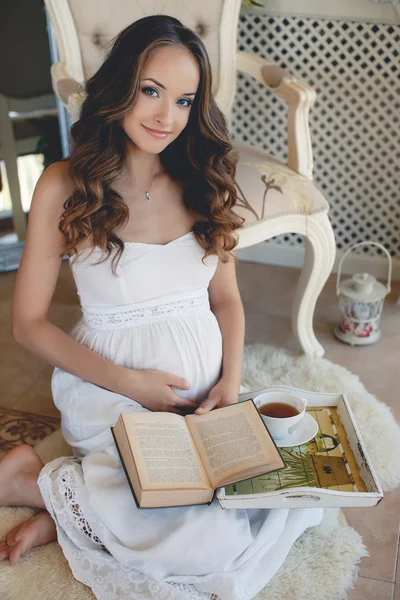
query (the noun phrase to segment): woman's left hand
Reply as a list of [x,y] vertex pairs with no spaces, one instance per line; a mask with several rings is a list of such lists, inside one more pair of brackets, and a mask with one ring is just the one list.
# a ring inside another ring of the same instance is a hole
[[215,408],[220,408],[228,405],[237,403],[240,385],[235,384],[226,379],[222,378],[211,390],[206,400],[195,410],[194,414],[204,414]]

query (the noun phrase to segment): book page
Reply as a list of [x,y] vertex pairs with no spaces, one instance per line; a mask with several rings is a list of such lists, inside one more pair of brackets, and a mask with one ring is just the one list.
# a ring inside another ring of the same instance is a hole
[[211,485],[203,466],[200,457],[191,437],[184,418],[172,413],[123,413],[123,420],[132,453],[138,472],[141,485],[143,489],[179,489],[183,488],[198,489],[209,489]]
[[189,427],[213,486],[217,487],[229,481],[234,481],[236,477],[243,478],[251,475],[250,470],[265,465],[271,465],[270,470],[281,468],[284,464],[253,402],[249,400],[244,402],[216,409],[204,415],[190,415],[186,417]]

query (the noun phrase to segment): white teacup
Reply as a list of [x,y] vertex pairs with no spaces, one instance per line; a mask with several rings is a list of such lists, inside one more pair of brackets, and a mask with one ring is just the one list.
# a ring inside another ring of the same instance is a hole
[[298,397],[286,392],[267,392],[254,397],[254,403],[258,409],[262,406],[271,403],[281,403],[288,404],[296,408],[300,413],[291,417],[271,417],[260,413],[261,416],[271,435],[276,441],[284,438],[291,434],[297,427],[304,416],[307,404],[307,400],[303,398],[298,398]]

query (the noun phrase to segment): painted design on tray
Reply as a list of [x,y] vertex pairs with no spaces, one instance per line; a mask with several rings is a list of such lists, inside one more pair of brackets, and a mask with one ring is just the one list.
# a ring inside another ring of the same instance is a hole
[[349,465],[348,457],[351,452],[347,442],[342,444],[343,436],[339,436],[337,425],[340,421],[335,408],[314,407],[307,411],[317,420],[319,427],[317,435],[307,443],[290,448],[281,448],[280,452],[286,464],[286,468],[277,472],[236,483],[225,488],[226,495],[237,495],[267,492],[296,487],[313,487],[350,492],[365,491],[359,489],[359,477],[355,478]]

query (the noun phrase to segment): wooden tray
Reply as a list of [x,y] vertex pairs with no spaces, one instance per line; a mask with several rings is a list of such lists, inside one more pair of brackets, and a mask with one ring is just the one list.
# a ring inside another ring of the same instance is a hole
[[243,401],[268,391],[279,392],[287,392],[307,399],[307,410],[318,422],[319,430],[315,438],[303,445],[279,449],[287,466],[284,470],[234,484],[217,490],[217,498],[223,508],[276,508],[368,506],[376,505],[383,497],[383,493],[367,454],[352,412],[346,397],[340,394],[310,392],[285,386],[275,386],[240,395],[238,401]]

